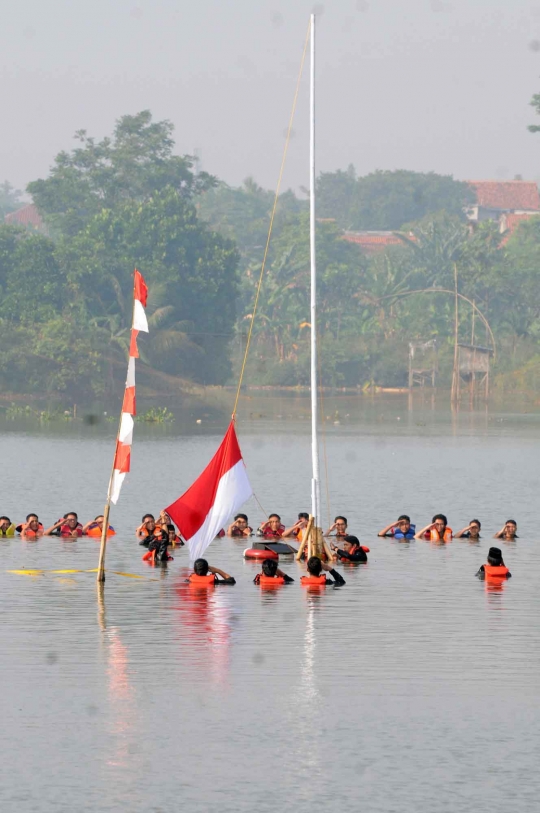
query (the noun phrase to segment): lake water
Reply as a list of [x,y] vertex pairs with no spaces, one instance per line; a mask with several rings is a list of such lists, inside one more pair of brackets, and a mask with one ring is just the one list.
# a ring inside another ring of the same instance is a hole
[[[367,566],[340,567],[348,584],[313,595],[299,587],[300,567],[292,561],[281,564],[297,583],[266,593],[251,584],[258,565],[242,560],[243,543],[227,539],[213,542],[207,558],[236,577],[237,585],[194,596],[185,587],[189,555],[182,549],[165,570],[153,570],[143,562],[133,531],[145,511],[157,512],[184,491],[215,451],[227,424],[217,417],[180,427],[136,428],[131,473],[110,519],[120,532],[108,545],[105,591],[98,591],[94,573],[18,575],[6,571],[22,569],[89,569],[97,567],[98,543],[92,540],[1,540],[2,755],[1,810],[47,813],[111,811],[341,811],[454,813],[534,811],[540,791],[537,757],[540,746],[540,590],[540,538],[537,515],[540,420],[537,415],[462,413],[455,419],[424,404],[409,413],[403,401],[379,402],[360,411],[346,398],[329,401],[326,441],[330,504],[323,486],[324,517],[344,512],[351,528],[371,549]],[[3,470],[0,511],[18,520],[34,509],[48,525],[66,510],[77,510],[84,521],[101,512],[112,455],[111,427],[44,429],[2,424]],[[239,424],[239,436],[253,486],[264,509],[281,513],[287,524],[310,505],[310,442],[306,407],[260,397]],[[457,540],[445,546],[377,539],[376,531],[406,511],[420,525],[442,510],[455,530],[478,516],[484,527],[480,544]],[[495,533],[510,516],[518,521],[518,541],[500,545],[513,578],[496,591],[474,578]],[[253,525],[262,517],[253,500],[245,507]]]

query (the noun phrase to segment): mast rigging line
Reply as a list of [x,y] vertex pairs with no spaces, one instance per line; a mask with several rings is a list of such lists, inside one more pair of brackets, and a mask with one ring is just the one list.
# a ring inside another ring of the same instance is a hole
[[235,420],[244,375],[251,342],[254,324],[264,275],[266,268],[266,264],[280,191],[288,150],[297,103],[306,54],[311,32],[311,19],[310,19],[304,45],[293,101],[282,158],[274,200],[271,215],[269,227],[254,304],[245,350],[236,393],[232,416]]

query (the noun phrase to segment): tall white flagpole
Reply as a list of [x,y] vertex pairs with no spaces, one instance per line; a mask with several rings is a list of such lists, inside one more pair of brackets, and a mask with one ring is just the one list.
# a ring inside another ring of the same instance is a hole
[[320,510],[320,483],[318,437],[318,395],[317,372],[317,332],[316,309],[316,253],[315,184],[316,180],[315,167],[315,15],[311,14],[310,61],[310,248],[311,270],[311,298],[310,311],[311,333],[311,405],[312,427],[312,514],[315,519],[315,525],[319,525],[321,521]]

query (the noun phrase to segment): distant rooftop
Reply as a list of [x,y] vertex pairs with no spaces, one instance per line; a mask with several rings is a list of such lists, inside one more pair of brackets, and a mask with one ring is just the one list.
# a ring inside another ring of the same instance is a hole
[[38,230],[44,230],[44,224],[35,204],[28,204],[20,209],[5,215],[4,219],[6,224],[10,225],[21,226]]
[[403,246],[403,242],[395,232],[391,231],[345,231],[343,237],[346,241],[357,244],[368,254],[372,254],[383,251],[390,246]]
[[540,198],[537,183],[529,181],[500,181],[472,180],[466,182],[475,192],[478,205],[484,208],[504,211],[521,210],[527,210],[540,211]]

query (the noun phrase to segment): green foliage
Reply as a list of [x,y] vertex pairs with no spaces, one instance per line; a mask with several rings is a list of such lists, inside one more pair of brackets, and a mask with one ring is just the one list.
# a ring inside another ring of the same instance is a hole
[[159,424],[174,422],[175,418],[173,413],[165,407],[160,408],[158,407],[152,407],[145,412],[137,416],[135,420],[148,423],[161,423]]
[[4,219],[5,215],[20,208],[23,204],[21,197],[21,192],[17,190],[6,180],[0,186],[0,223]]

